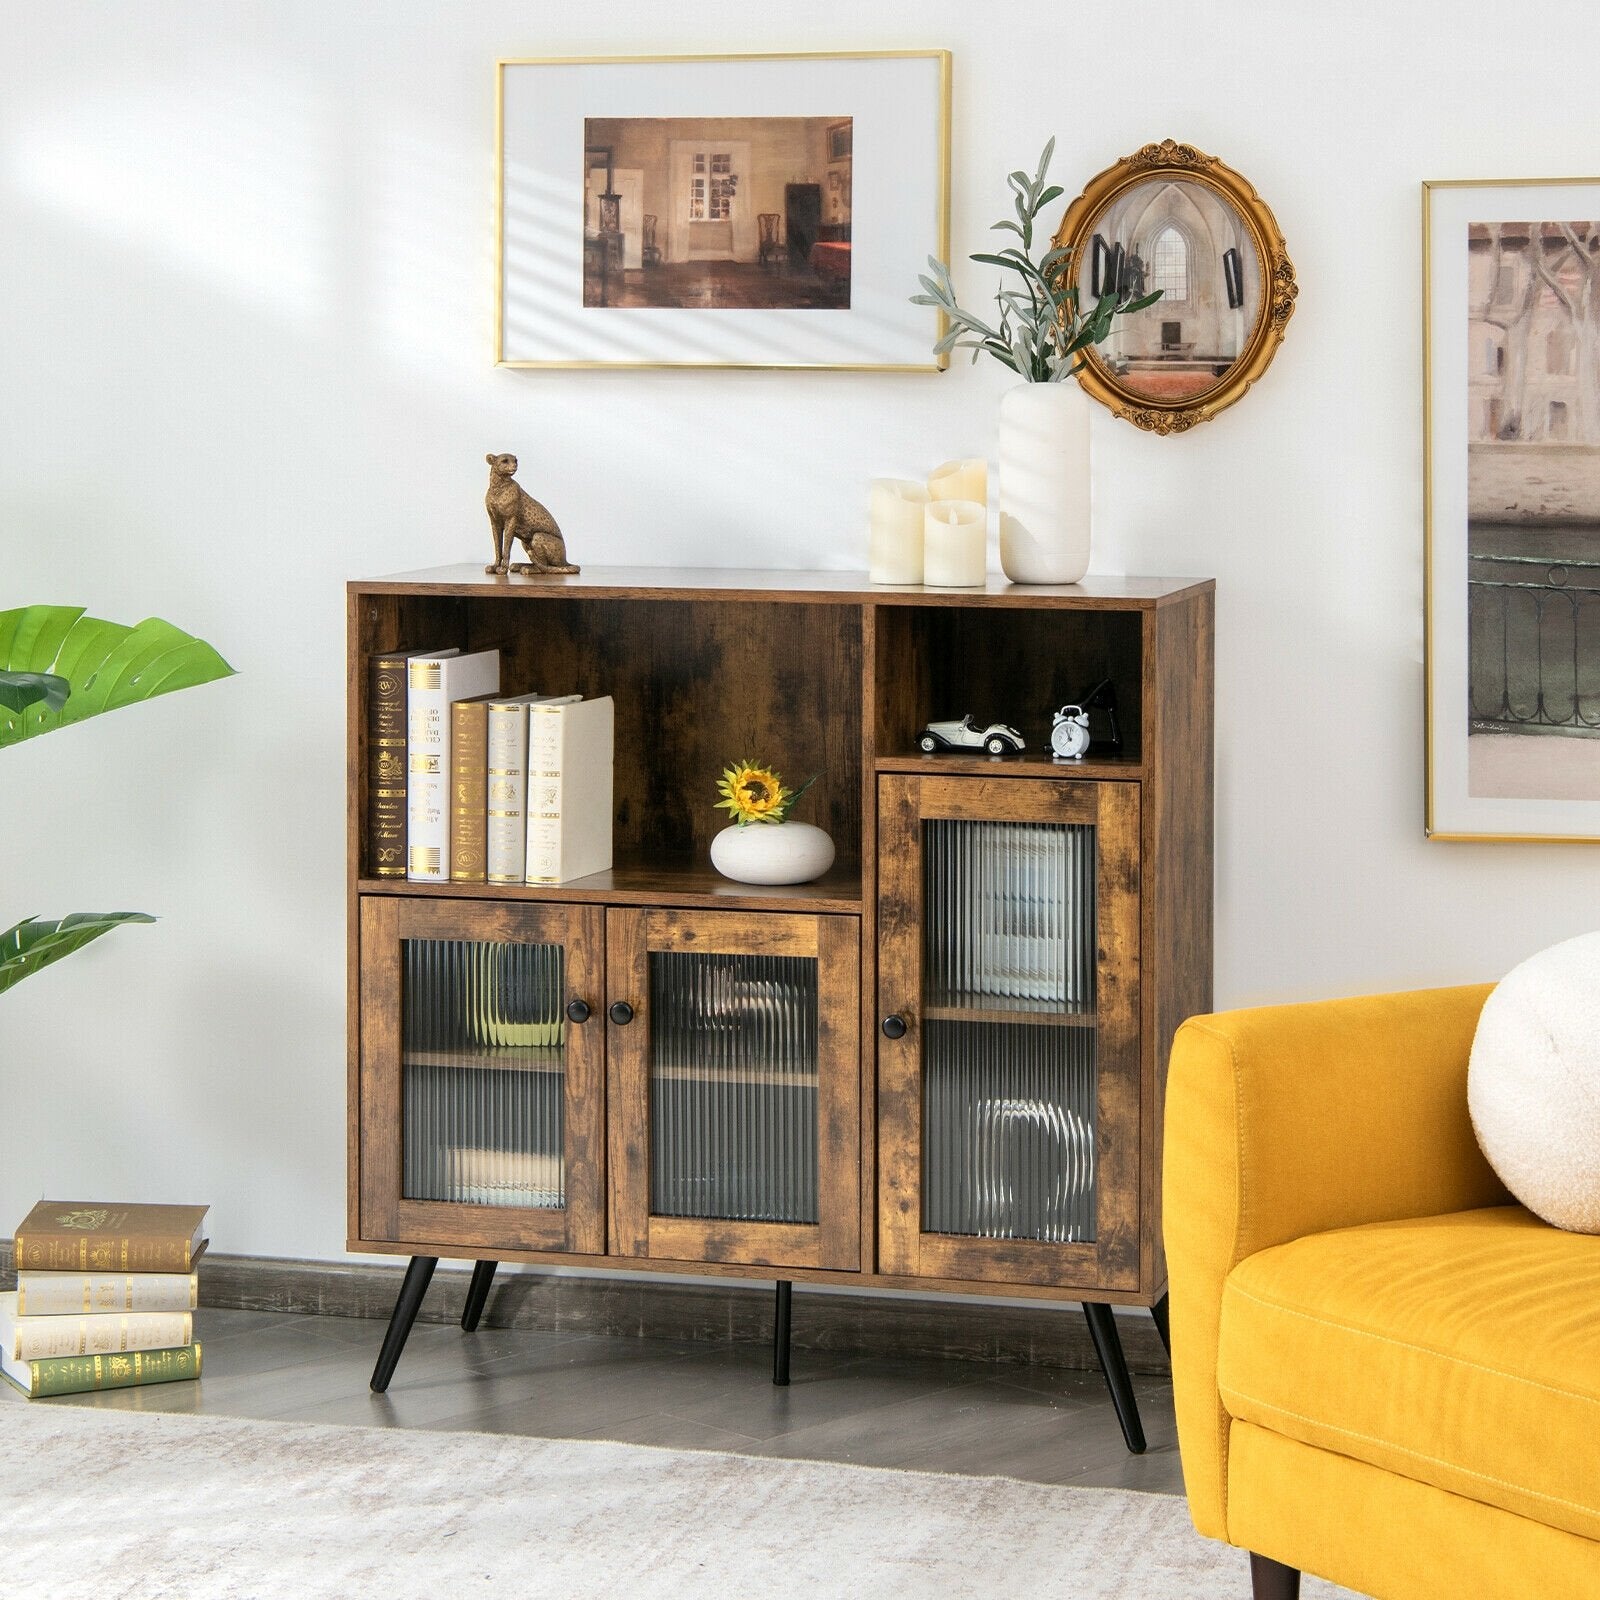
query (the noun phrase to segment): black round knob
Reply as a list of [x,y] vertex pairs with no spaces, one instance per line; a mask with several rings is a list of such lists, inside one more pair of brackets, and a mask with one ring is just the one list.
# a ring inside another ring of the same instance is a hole
[[635,1015],[633,1007],[627,1001],[618,1001],[609,1006],[609,1015],[612,1022],[620,1026],[630,1023]]
[[566,1008],[566,1017],[575,1024],[581,1024],[587,1021],[591,1014],[591,1009],[588,1003],[580,998],[575,998],[569,1002]]
[[881,1030],[885,1037],[892,1039],[898,1039],[904,1037],[907,1031],[907,1024],[904,1018],[897,1014],[892,1014],[882,1019]]

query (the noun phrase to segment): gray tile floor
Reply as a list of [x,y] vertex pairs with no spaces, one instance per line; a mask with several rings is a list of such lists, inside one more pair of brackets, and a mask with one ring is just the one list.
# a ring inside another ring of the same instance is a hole
[[[1182,1493],[1170,1385],[1165,1379],[1134,1379],[1149,1446],[1141,1458],[1127,1454],[1101,1374],[959,1362],[909,1362],[795,1349],[789,1388],[771,1385],[770,1347],[560,1334],[418,1323],[385,1396],[367,1388],[384,1327],[378,1321],[201,1308],[196,1331],[205,1348],[201,1381],[72,1397],[49,1402],[298,1421],[584,1438],[966,1474],[995,1474],[1042,1482]],[[0,1403],[29,1403],[1,1384]]]

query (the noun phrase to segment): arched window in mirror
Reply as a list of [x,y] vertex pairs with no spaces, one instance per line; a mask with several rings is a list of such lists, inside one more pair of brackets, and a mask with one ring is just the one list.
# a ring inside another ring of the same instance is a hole
[[1189,268],[1189,248],[1187,240],[1177,228],[1168,223],[1157,233],[1152,243],[1149,289],[1162,291],[1164,300],[1170,302],[1188,300]]

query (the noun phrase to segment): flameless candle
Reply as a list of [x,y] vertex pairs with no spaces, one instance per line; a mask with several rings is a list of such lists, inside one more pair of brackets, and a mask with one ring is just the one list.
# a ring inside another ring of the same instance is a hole
[[986,579],[986,539],[987,509],[982,503],[959,500],[935,500],[926,505],[924,528],[924,582],[930,586],[953,587],[983,586]]
[[925,486],[912,480],[879,478],[871,481],[869,509],[869,580],[878,584],[919,584],[923,582],[924,559],[924,511],[930,497]]
[[928,478],[929,496],[934,500],[964,500],[987,506],[987,461],[983,458],[967,458],[947,462],[933,469]]

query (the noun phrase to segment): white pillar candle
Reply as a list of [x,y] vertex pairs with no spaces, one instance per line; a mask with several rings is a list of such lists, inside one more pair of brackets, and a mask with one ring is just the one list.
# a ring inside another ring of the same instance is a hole
[[924,529],[924,581],[926,585],[942,587],[981,587],[986,582],[986,540],[987,510],[981,503],[959,500],[935,500],[926,505]]
[[869,580],[875,583],[913,585],[923,583],[924,561],[924,511],[929,499],[927,488],[912,480],[880,478],[871,481],[869,504]]
[[966,458],[947,462],[933,469],[928,478],[929,496],[935,500],[962,500],[987,505],[987,460],[983,458]]

